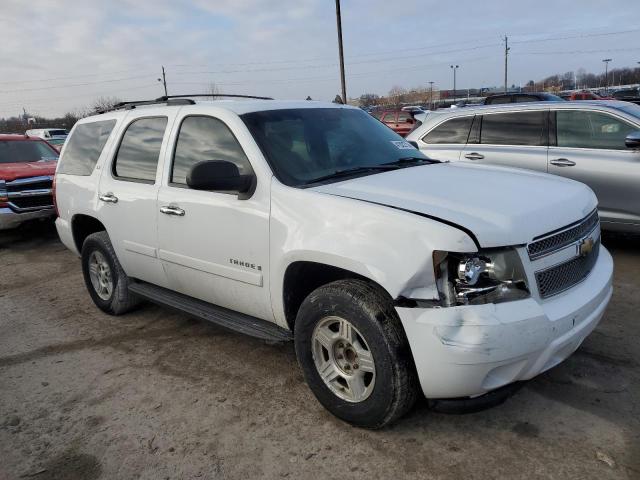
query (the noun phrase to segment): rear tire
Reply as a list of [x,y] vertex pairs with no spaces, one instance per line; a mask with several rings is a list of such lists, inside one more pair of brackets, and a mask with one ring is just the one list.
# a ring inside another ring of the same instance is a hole
[[85,283],[91,297],[98,308],[111,315],[121,315],[135,308],[142,301],[128,291],[129,279],[120,265],[106,230],[88,235],[83,244],[81,254],[82,267]]
[[321,404],[334,415],[356,426],[375,429],[383,427],[397,420],[411,409],[418,395],[416,372],[406,336],[390,298],[377,287],[361,280],[349,279],[334,282],[318,288],[304,300],[297,315],[294,333],[296,354],[307,383]]

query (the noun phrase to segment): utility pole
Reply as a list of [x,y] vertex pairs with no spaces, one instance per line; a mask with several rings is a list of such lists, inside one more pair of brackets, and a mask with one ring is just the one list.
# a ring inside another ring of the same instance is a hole
[[430,84],[429,97],[429,110],[433,110],[433,81],[429,81],[428,83]]
[[168,96],[167,89],[166,79],[165,70],[164,66],[162,66],[162,79],[158,79],[158,81],[162,81],[164,88],[165,97],[166,96]]
[[508,38],[505,34],[504,40],[505,44],[504,59],[504,93],[507,94],[508,92],[508,55],[510,48],[509,50],[508,43]]
[[453,74],[453,102],[455,105],[456,97],[456,71],[459,67],[459,65],[450,65],[451,70],[452,68]]
[[608,63],[613,60],[610,58],[609,58],[601,60],[605,63],[605,91],[608,96],[609,87],[608,89]]
[[337,31],[338,35],[339,57],[340,63],[341,85],[343,103],[346,105],[347,103],[346,85],[345,78],[344,62],[343,47],[342,32],[341,19],[340,0],[336,0],[336,11]]

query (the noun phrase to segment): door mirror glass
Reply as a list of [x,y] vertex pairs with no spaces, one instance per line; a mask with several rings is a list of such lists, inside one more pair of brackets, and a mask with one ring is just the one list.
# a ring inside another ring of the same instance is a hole
[[254,185],[255,175],[241,175],[236,164],[228,161],[216,160],[198,162],[189,171],[186,178],[187,184],[191,189],[200,190],[229,192],[248,193]]
[[626,136],[625,140],[625,144],[627,148],[636,149],[640,149],[640,130],[636,130],[636,131],[630,133]]

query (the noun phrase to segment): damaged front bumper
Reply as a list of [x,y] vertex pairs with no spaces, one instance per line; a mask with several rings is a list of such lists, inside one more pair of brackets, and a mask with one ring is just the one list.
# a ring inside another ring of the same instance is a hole
[[599,322],[612,295],[613,261],[608,251],[601,246],[599,257],[589,276],[579,284],[567,291],[545,300],[531,298],[506,303],[440,308],[396,308],[409,341],[422,389],[426,397],[433,399],[477,396],[516,381],[529,379],[560,363],[574,352]]

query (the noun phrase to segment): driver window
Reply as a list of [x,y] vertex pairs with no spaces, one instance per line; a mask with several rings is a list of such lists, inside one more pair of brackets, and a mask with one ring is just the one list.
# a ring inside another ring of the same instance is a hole
[[186,185],[186,177],[190,169],[197,163],[202,161],[219,160],[229,161],[236,164],[241,175],[252,173],[251,166],[242,148],[229,128],[221,121],[215,118],[206,116],[188,116],[183,121],[180,128],[176,145],[170,180],[171,184]]

